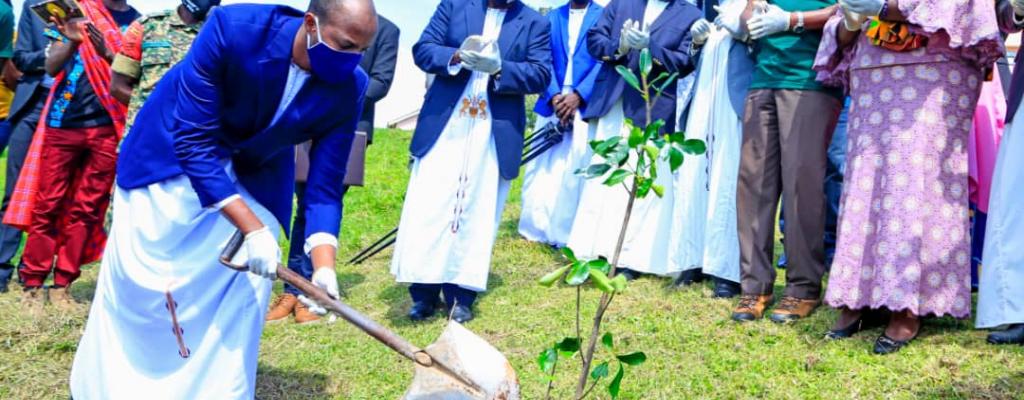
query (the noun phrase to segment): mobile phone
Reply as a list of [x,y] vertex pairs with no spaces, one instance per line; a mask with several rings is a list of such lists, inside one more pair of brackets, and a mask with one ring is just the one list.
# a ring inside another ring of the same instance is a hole
[[51,23],[51,19],[55,18],[59,20],[67,20],[84,17],[82,10],[76,0],[46,0],[31,6],[32,11],[39,17],[48,24]]

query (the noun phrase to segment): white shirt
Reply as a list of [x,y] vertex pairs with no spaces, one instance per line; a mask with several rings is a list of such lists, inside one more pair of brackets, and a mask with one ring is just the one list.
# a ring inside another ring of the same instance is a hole
[[569,94],[573,89],[573,61],[579,37],[581,33],[583,22],[588,9],[569,9],[568,34],[568,58],[566,74],[564,80],[562,94]]
[[645,9],[644,18],[641,24],[644,30],[649,30],[650,26],[654,24],[657,19],[668,6],[668,0],[649,0]]
[[275,124],[297,95],[301,89],[308,80],[310,76],[309,72],[304,70],[293,62],[289,67],[289,72],[282,98],[271,124]]

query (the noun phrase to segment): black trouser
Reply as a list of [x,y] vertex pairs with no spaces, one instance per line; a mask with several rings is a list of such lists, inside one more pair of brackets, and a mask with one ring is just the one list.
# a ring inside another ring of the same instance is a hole
[[[14,119],[10,121],[12,125],[12,131],[9,142],[4,196],[0,208],[0,220],[7,211],[14,190],[35,132],[45,102],[41,94],[45,89],[39,88],[31,101],[34,105],[32,109],[24,111]],[[16,254],[21,244],[23,236],[21,231],[0,223],[0,269],[9,269],[5,271],[0,271],[0,276],[13,267],[12,260]]]
[[450,307],[456,304],[472,307],[477,297],[477,292],[472,290],[463,288],[453,284],[413,284],[408,288],[413,301],[417,303],[436,303],[441,293],[443,292],[446,304]]

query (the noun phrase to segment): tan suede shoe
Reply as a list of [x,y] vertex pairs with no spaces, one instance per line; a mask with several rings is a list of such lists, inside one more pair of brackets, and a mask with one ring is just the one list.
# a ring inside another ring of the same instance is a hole
[[272,322],[281,321],[289,317],[294,311],[297,304],[299,304],[297,297],[291,294],[286,293],[277,297],[277,298],[272,304],[265,318],[266,322]]
[[821,303],[819,299],[801,299],[787,296],[783,297],[778,307],[774,310],[770,317],[773,322],[780,323],[784,323],[793,322],[808,317]]
[[738,322],[749,322],[763,318],[766,309],[771,306],[774,301],[774,296],[770,294],[766,295],[749,295],[745,294],[740,297],[739,302],[732,315],[732,319]]
[[74,300],[74,299],[71,295],[68,287],[56,287],[48,289],[49,302],[59,310],[63,312],[78,312],[82,311],[83,305]]
[[317,322],[321,319],[321,317],[310,311],[308,307],[303,303],[299,302],[295,308],[295,322],[298,324],[305,324]]
[[21,297],[21,307],[28,315],[37,316],[42,314],[45,300],[43,290],[40,288],[24,288]]

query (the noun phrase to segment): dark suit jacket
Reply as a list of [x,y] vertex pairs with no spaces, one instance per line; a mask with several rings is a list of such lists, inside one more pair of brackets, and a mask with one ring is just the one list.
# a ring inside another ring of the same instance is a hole
[[[622,28],[626,20],[642,21],[645,11],[647,0],[611,0],[597,24],[589,32],[587,38],[588,50],[604,63],[594,88],[594,95],[582,117],[586,119],[599,118],[607,114],[618,100],[622,98],[625,115],[641,126],[646,125],[646,105],[639,93],[627,85],[614,68],[624,64],[639,77],[639,51],[632,51],[618,58],[617,54]],[[685,0],[670,0],[670,4],[652,25],[650,48],[654,64],[651,76],[656,77],[663,72],[678,72],[680,79],[693,71],[695,67],[689,51],[692,40],[689,30],[693,23],[702,17],[702,12]],[[667,121],[663,131],[671,132],[675,130],[676,94],[673,83],[654,104],[652,118]]]
[[42,102],[46,100],[45,96],[33,96],[45,78],[45,49],[49,42],[44,35],[45,23],[31,11],[30,6],[44,0],[29,0],[23,5],[21,15],[18,22],[18,33],[12,62],[23,74],[17,86],[16,91],[11,107],[9,119],[13,120],[23,117],[22,113],[32,110],[35,102]]
[[[532,9],[517,1],[509,6],[498,40],[498,45],[502,60],[502,70],[497,78],[492,77],[488,89],[493,134],[502,177],[511,180],[519,175],[526,124],[525,94],[544,92],[551,80],[550,22]],[[465,38],[483,33],[487,1],[483,0],[442,0],[413,51],[416,64],[424,71],[436,76],[426,95],[411,145],[412,156],[419,157],[426,155],[444,130],[472,75],[471,71],[464,69],[452,77],[449,72],[449,64]]]
[[366,51],[360,65],[370,78],[370,82],[366,94],[364,109],[357,130],[368,133],[368,140],[372,141],[372,137],[374,124],[375,104],[387,95],[392,85],[397,59],[400,31],[396,25],[382,16],[378,16],[378,30],[373,43]]
[[303,20],[303,12],[284,6],[241,4],[218,7],[213,10],[186,57],[163,77],[139,113],[135,123],[122,145],[117,173],[117,184],[124,189],[138,188],[184,175],[189,179],[202,204],[209,207],[240,192],[223,167],[230,160],[239,183],[262,205],[272,212],[287,232],[290,228],[295,175],[293,150],[296,144],[312,140],[309,175],[306,190],[306,236],[322,232],[337,236],[342,212],[343,179],[368,79],[360,67],[340,84],[332,84],[311,76],[279,118],[273,120],[281,101],[292,61],[292,44]]

